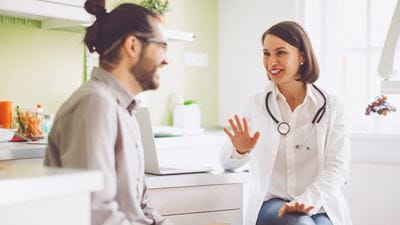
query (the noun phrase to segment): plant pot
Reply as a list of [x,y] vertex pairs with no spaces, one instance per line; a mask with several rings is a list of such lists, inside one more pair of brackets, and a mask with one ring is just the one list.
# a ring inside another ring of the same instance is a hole
[[373,132],[378,133],[388,133],[390,129],[390,122],[388,116],[380,115],[375,113],[371,114],[371,115],[373,122]]

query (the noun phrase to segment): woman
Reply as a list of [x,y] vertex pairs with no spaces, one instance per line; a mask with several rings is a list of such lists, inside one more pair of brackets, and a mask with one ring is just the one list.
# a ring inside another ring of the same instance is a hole
[[249,192],[245,212],[245,225],[252,225],[283,224],[352,225],[350,215],[341,189],[347,181],[350,155],[349,139],[344,120],[343,107],[334,96],[328,95],[313,84],[319,77],[319,68],[309,38],[301,26],[294,22],[286,21],[277,24],[268,29],[262,36],[263,52],[263,61],[268,77],[271,81],[265,90],[253,95],[245,102],[242,112],[243,119],[236,115],[229,121],[232,131],[224,129],[229,138],[221,151],[221,163],[225,170],[233,170],[249,162]]

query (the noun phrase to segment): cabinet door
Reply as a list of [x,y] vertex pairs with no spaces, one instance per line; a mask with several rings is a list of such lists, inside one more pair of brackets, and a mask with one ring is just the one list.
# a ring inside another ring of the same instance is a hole
[[[0,216],[1,220],[0,224],[9,225],[90,225],[90,193],[74,193],[69,195],[57,196],[53,196],[45,198],[22,202],[9,205],[4,205],[0,204]],[[31,189],[26,191],[32,191]]]
[[158,210],[163,216],[182,214],[211,212],[233,210],[241,210],[243,203],[243,184],[238,184],[205,185],[183,187],[149,189],[149,196],[152,206]]
[[229,210],[227,211],[212,212],[204,213],[186,214],[180,215],[166,216],[167,219],[171,221],[174,225],[198,225],[217,224],[241,225],[242,225],[242,210]]

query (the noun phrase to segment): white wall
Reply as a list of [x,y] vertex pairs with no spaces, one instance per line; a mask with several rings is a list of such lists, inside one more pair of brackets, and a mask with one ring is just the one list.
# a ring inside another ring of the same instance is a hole
[[350,177],[348,183],[344,186],[344,191],[349,207],[352,219],[354,225],[375,225],[379,224],[392,225],[400,224],[399,204],[400,194],[400,154],[399,150],[400,140],[400,135],[353,133],[350,136],[352,153],[351,151]]
[[218,43],[219,49],[219,91],[218,95],[219,111],[219,116],[218,121],[219,125],[227,125],[227,119],[233,115],[248,96],[257,91],[264,88],[268,81],[262,63],[262,53],[261,36],[269,27],[281,21],[288,20],[292,20],[301,21],[302,14],[298,13],[303,6],[303,1],[283,0],[279,1],[267,0],[254,0],[250,1],[242,0],[219,0],[219,38]]

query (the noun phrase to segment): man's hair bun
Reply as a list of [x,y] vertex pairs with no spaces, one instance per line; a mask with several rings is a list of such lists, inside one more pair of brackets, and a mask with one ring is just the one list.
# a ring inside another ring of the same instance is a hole
[[105,15],[106,13],[105,4],[105,0],[87,0],[84,6],[87,12],[91,14],[96,16],[97,17],[101,17]]

